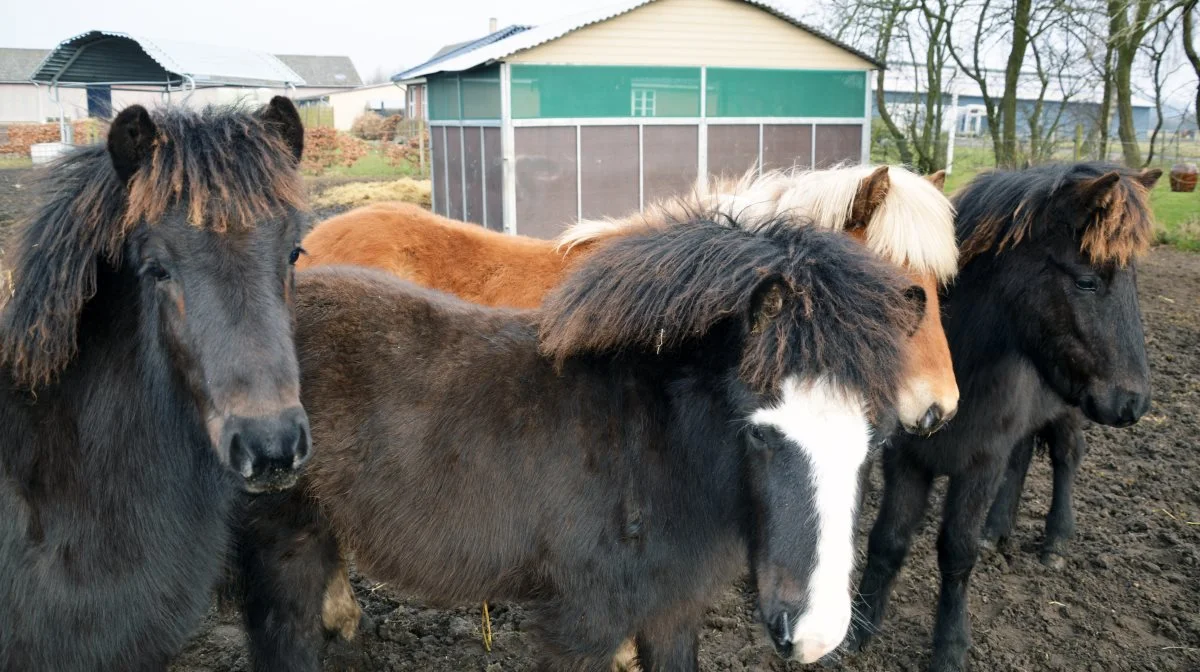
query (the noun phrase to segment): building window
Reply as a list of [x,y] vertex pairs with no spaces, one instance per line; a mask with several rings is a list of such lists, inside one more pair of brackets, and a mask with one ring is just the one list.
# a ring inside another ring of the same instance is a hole
[[651,89],[642,89],[634,88],[632,91],[632,107],[631,116],[638,117],[655,117],[656,100],[655,91]]
[[412,119],[416,118],[415,103],[415,86],[410,85],[407,90],[408,105],[407,106],[407,118]]

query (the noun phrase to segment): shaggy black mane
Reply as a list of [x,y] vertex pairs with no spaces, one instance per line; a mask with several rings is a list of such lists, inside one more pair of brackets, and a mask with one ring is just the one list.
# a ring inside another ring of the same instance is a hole
[[1078,199],[1066,198],[1071,190],[1079,190],[1111,173],[1121,176],[1103,195],[1083,229],[1068,232],[1080,243],[1080,248],[1093,263],[1123,266],[1148,248],[1152,238],[1153,220],[1146,187],[1139,178],[1150,175],[1112,164],[1095,162],[1040,166],[1020,171],[996,171],[980,175],[951,198],[958,212],[956,224],[961,245],[961,264],[984,252],[999,253],[1024,241],[1043,239],[1077,219],[1054,211],[1058,208],[1081,208]]
[[823,371],[840,384],[861,394],[874,409],[891,407],[897,387],[903,341],[914,320],[895,269],[844,235],[782,219],[749,232],[734,219],[711,216],[679,225],[653,229],[614,239],[586,260],[544,302],[541,313],[542,351],[559,361],[580,354],[629,351],[668,352],[685,347],[723,321],[740,316],[748,320],[753,294],[765,279],[774,278],[784,287],[782,311],[761,329],[746,330],[739,375],[758,392],[776,391],[785,376],[800,371]]

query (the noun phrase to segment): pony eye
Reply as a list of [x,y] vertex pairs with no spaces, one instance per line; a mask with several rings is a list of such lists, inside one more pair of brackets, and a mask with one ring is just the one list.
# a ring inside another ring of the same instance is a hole
[[302,254],[305,254],[306,252],[302,247],[296,246],[291,252],[289,256],[289,264],[293,265],[296,264]]
[[750,438],[757,444],[762,444],[766,442],[766,438],[765,434],[760,426],[753,424],[749,426],[747,431]]
[[142,274],[152,278],[156,281],[162,282],[170,279],[170,274],[162,265],[155,261],[147,261],[143,267]]
[[1098,289],[1098,280],[1093,276],[1083,276],[1076,279],[1075,282],[1076,287],[1082,291],[1093,292]]

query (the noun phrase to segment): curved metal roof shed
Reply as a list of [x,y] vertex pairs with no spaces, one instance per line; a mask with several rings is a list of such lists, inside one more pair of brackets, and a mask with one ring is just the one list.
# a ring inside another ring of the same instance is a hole
[[59,102],[57,92],[58,87],[120,86],[161,88],[166,93],[210,87],[254,87],[293,88],[307,82],[275,55],[250,49],[196,44],[108,31],[89,31],[62,42],[47,55],[30,78],[33,83],[49,85],[52,100]]
[[221,47],[138,36],[118,32],[89,31],[60,43],[41,63],[31,78],[33,82],[62,86],[82,86],[102,84],[192,88],[204,86],[286,87],[306,84],[304,79],[274,55],[245,48]]

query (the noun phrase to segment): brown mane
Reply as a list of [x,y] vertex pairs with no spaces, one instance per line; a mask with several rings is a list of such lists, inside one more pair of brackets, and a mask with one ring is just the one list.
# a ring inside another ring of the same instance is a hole
[[1047,235],[1064,222],[1075,220],[1074,214],[1081,208],[1091,210],[1080,232],[1071,232],[1078,237],[1080,249],[1093,264],[1125,266],[1148,249],[1152,240],[1153,217],[1148,200],[1149,189],[1162,173],[1158,170],[1136,172],[1119,166],[1096,163],[1038,166],[1022,171],[985,173],[953,196],[959,214],[962,264],[987,251],[998,254],[1021,243]]
[[125,237],[142,222],[152,225],[178,210],[194,225],[221,232],[305,208],[304,194],[293,148],[264,115],[233,108],[210,107],[201,111],[167,107],[151,114],[156,129],[152,152],[126,184],[118,176],[108,149],[101,145],[82,148],[49,166],[38,179],[35,209],[15,233],[8,261],[11,269],[6,288],[0,285],[0,363],[11,367],[17,383],[31,388],[48,383],[75,355],[79,316],[87,300],[95,294],[98,261],[119,262]]

